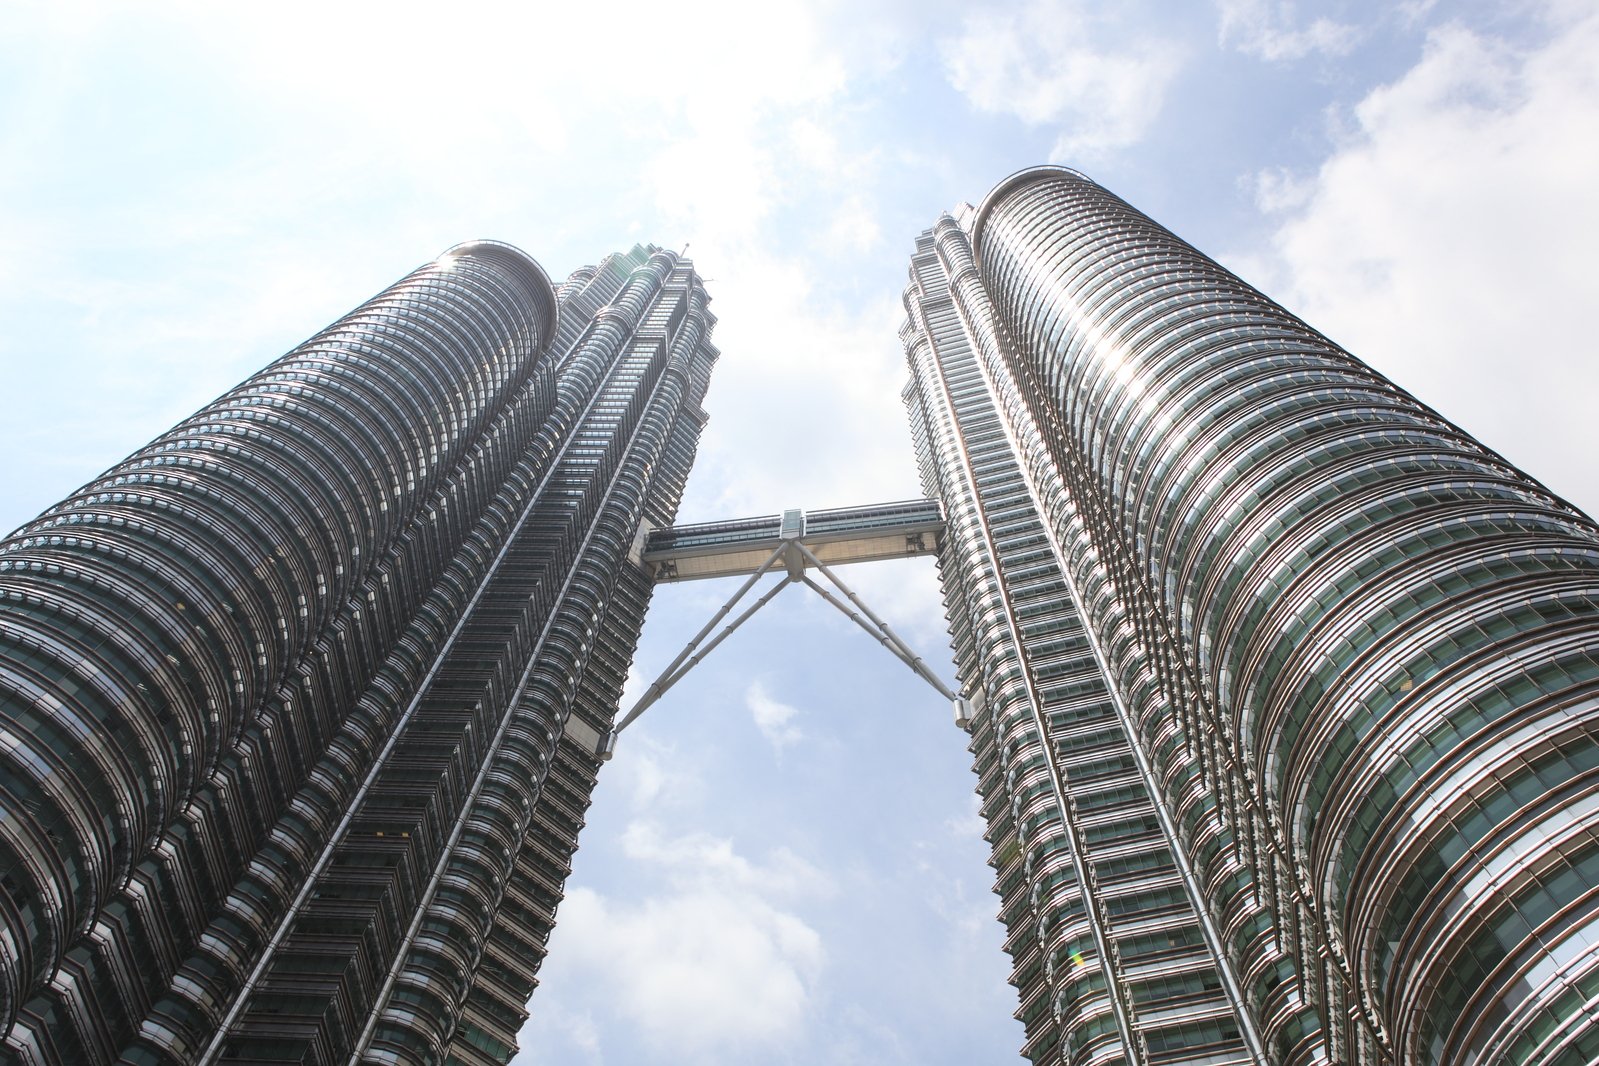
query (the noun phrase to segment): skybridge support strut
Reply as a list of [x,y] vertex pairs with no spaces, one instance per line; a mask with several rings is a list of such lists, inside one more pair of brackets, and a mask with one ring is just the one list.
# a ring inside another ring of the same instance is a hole
[[[945,526],[935,501],[918,501],[812,513],[792,509],[779,516],[649,531],[637,558],[658,582],[748,574],[747,579],[696,634],[603,739],[597,754],[603,761],[613,757],[618,735],[740,626],[791,584],[803,583],[862,628],[953,705],[956,724],[965,729],[973,713],[972,701],[950,690],[927,665],[827,564],[934,554],[938,549]],[[713,632],[766,574],[776,572],[783,576],[712,636]],[[815,570],[844,595],[842,600],[809,575]]]

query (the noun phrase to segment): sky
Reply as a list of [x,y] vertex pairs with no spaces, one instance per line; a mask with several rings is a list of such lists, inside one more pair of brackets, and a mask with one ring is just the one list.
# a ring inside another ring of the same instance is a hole
[[[708,282],[722,355],[706,404],[711,417],[680,517],[694,521],[919,497],[901,404],[900,296],[915,235],[1018,168],[1054,161],[1081,169],[1236,272],[1582,508],[1599,509],[1594,451],[1599,368],[1588,320],[1599,304],[1599,9],[1581,0],[957,2],[524,4],[103,2],[8,0],[0,10],[0,526],[12,529],[383,286],[457,242],[487,236],[522,246],[555,277],[640,241],[686,250]],[[603,771],[516,1064],[915,1063],[925,1065],[1013,1062],[1020,1037],[964,738],[933,691],[809,591],[789,588],[632,727]],[[933,567],[925,560],[841,572],[947,679],[952,674]],[[638,692],[732,591],[704,582],[659,589],[629,684]]]

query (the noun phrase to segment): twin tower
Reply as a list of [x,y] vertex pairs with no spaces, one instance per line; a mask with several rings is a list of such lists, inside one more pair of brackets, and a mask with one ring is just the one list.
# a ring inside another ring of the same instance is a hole
[[[905,294],[906,401],[927,504],[822,516],[858,543],[875,521],[922,523],[901,549],[937,552],[960,692],[952,694],[974,758],[1030,1061],[1067,1064],[1583,1064],[1599,1061],[1599,533],[1592,521],[1114,195],[1075,172],[1045,167],[1018,174],[919,237]],[[576,272],[557,288],[517,249],[485,241],[450,249],[0,542],[0,1016],[4,1061],[35,1066],[203,1063],[506,1063],[514,1049],[653,585],[694,564],[672,522],[706,417],[701,404],[716,356],[705,289],[687,259],[647,246]],[[765,567],[826,554],[776,518],[723,525],[775,545]]]

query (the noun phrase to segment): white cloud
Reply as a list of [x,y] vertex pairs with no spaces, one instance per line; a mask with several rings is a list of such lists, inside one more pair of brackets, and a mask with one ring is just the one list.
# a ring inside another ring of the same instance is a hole
[[[712,309],[719,317],[714,340],[725,354],[716,369],[706,407],[714,414],[705,434],[683,514],[685,519],[774,513],[785,508],[842,506],[916,495],[916,474],[899,395],[906,371],[895,333],[904,313],[897,294],[883,294],[851,310],[823,303],[813,289],[815,270],[798,256],[781,256],[750,244],[727,255],[707,256],[700,269],[714,280]],[[699,259],[699,241],[690,252]]]
[[665,835],[657,823],[646,821],[631,822],[622,835],[623,853],[629,858],[652,866],[678,887],[724,891],[748,891],[765,897],[790,898],[829,896],[834,889],[830,877],[786,847],[773,848],[764,863],[753,862],[738,853],[731,840],[699,831],[675,836]]
[[[730,0],[712,0],[684,10],[641,0],[620,0],[606,5],[510,6],[490,0],[460,0],[444,17],[436,6],[419,0],[397,0],[385,5],[382,19],[357,5],[328,5],[312,0],[283,0],[269,12],[196,3],[181,4],[173,20],[226,36],[230,60],[246,76],[265,80],[276,91],[328,102],[373,121],[400,128],[419,150],[437,154],[440,135],[483,143],[480,133],[499,127],[555,149],[567,142],[574,115],[609,110],[611,121],[643,134],[661,115],[680,116],[695,128],[746,126],[766,109],[825,98],[843,86],[844,66],[816,13],[808,8],[754,9]],[[428,137],[413,136],[425,124]]]
[[792,121],[787,128],[787,159],[804,165],[808,170],[818,173],[839,173],[849,166],[848,158],[841,148],[837,134],[830,126],[819,121],[815,117],[802,115]]
[[818,934],[797,917],[750,896],[701,893],[651,898],[639,905],[611,901],[581,887],[570,893],[562,908],[563,944],[583,961],[604,970],[621,1012],[644,1031],[650,1040],[679,1054],[700,1055],[716,1050],[738,1050],[779,1045],[804,1022],[811,985],[824,959]]
[[642,868],[635,881],[663,878],[666,886],[638,902],[608,898],[588,888],[573,888],[560,908],[560,945],[576,968],[587,972],[609,989],[614,1007],[677,1061],[721,1061],[722,1054],[742,1056],[781,1046],[798,1032],[808,1016],[825,954],[819,934],[793,909],[793,901],[831,894],[831,880],[789,850],[777,849],[760,863],[740,855],[730,841],[701,833],[668,837],[654,823],[634,822],[623,834],[623,853]]
[[1261,211],[1272,214],[1302,207],[1309,201],[1315,190],[1313,182],[1282,167],[1273,167],[1261,171],[1251,177],[1247,183],[1253,193],[1254,201]]
[[1591,309],[1599,305],[1591,254],[1599,239],[1599,137],[1599,78],[1592,58],[1599,53],[1599,13],[1572,4],[1551,6],[1548,40],[1524,51],[1451,25],[1432,33],[1420,61],[1400,79],[1369,94],[1354,111],[1354,131],[1307,183],[1302,206],[1290,211],[1276,233],[1264,287],[1317,326],[1581,506],[1599,507],[1599,474],[1591,466],[1594,395],[1599,394],[1599,363],[1592,350]]
[[1093,159],[1137,142],[1159,112],[1166,90],[1179,65],[1174,48],[1144,29],[1135,48],[1100,45],[1100,20],[1082,0],[1034,0],[1019,9],[981,10],[967,17],[959,37],[943,42],[941,50],[949,81],[979,110],[1013,115],[1030,124],[1062,127],[1051,158],[1059,163]]
[[[936,565],[931,557],[840,568],[840,577],[849,583],[873,611],[886,621],[905,642],[948,682],[952,682],[952,665],[949,650],[949,635],[937,578]],[[884,650],[882,661],[886,670],[899,669]],[[937,699],[929,689],[928,699]],[[862,632],[861,641],[871,639]]]
[[[537,1007],[539,1021],[546,1031],[546,1043],[539,1046],[524,1046],[512,1061],[511,1066],[533,1066],[537,1063],[549,1062],[550,1042],[559,1042],[565,1050],[581,1056],[580,1061],[599,1066],[604,1060],[601,1045],[601,1031],[590,1009],[574,1010],[559,1002],[545,998],[539,999]],[[574,1061],[563,1057],[562,1062]]]
[[825,246],[831,251],[847,255],[869,252],[881,243],[882,234],[872,207],[863,196],[857,194],[842,199],[836,207],[825,234]]
[[805,734],[792,721],[798,714],[797,708],[772,698],[760,681],[750,683],[745,695],[746,704],[759,730],[771,746],[779,751],[801,739]]
[[1403,0],[1397,7],[1397,11],[1404,22],[1409,25],[1417,24],[1428,15],[1437,4],[1437,0]]
[[[818,280],[851,276],[819,261],[818,251],[848,266],[883,244],[876,138],[850,126],[863,105],[842,100],[856,79],[883,75],[892,19],[859,28],[838,4],[756,10],[727,1],[679,9],[644,2],[524,10],[468,0],[450,10],[400,0],[375,21],[353,8],[287,0],[266,17],[247,7],[186,3],[141,12],[113,3],[83,5],[94,17],[60,21],[41,5],[12,39],[40,38],[42,61],[0,113],[0,142],[17,150],[0,158],[2,276],[14,281],[0,310],[88,292],[108,325],[104,351],[127,351],[131,367],[164,359],[176,380],[193,380],[189,366],[215,367],[218,336],[252,365],[346,307],[307,312],[298,305],[384,254],[398,253],[396,272],[373,271],[373,287],[455,240],[486,234],[520,243],[557,274],[637,238],[689,249],[710,284],[723,352],[708,406],[713,415],[690,492],[713,494],[703,513],[847,504],[914,493],[914,472],[897,395],[904,368],[895,342],[897,295],[852,307],[817,295]],[[147,135],[93,126],[107,106],[89,76],[103,54],[134,66],[128,97],[160,122]],[[176,172],[146,188],[108,182],[115,194],[64,209],[55,190],[111,168],[98,156]],[[164,345],[148,323],[180,326],[195,343]],[[152,306],[148,278],[159,277],[172,305]],[[106,265],[136,259],[133,287]],[[173,418],[209,397],[182,396]],[[171,107],[203,93],[210,107]],[[73,155],[96,144],[94,167]],[[150,434],[141,426],[121,450]]]
[[645,690],[646,683],[635,663],[629,663],[625,676],[623,685],[619,700],[619,710],[624,713],[633,707]]
[[986,823],[981,815],[982,797],[974,793],[970,798],[968,811],[963,815],[947,819],[945,824],[953,835],[980,839],[987,828]]
[[925,901],[928,908],[941,919],[945,927],[965,941],[969,947],[976,947],[995,921],[995,904],[993,894],[983,887],[972,889],[964,878],[939,878],[936,870],[929,868],[929,887],[925,894]]
[[677,746],[659,741],[639,728],[631,728],[619,738],[616,756],[606,769],[607,787],[628,793],[630,809],[635,812],[679,809],[697,802],[703,794],[704,784],[699,770]]
[[713,259],[737,253],[742,245],[755,239],[757,227],[770,211],[777,186],[771,154],[740,129],[718,129],[685,137],[661,149],[644,167],[645,181],[655,199],[661,218],[679,224],[693,239],[696,260],[710,253]]
[[1336,56],[1347,54],[1358,41],[1360,34],[1356,27],[1319,16],[1301,27],[1294,0],[1219,0],[1220,40],[1245,53],[1273,62],[1300,59],[1312,54]]

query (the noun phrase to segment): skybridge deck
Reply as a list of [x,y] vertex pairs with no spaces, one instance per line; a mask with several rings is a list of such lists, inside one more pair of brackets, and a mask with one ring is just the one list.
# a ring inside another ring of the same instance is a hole
[[937,554],[946,524],[936,501],[924,499],[859,507],[812,511],[788,510],[779,515],[676,526],[648,532],[639,559],[657,581],[677,581],[751,575],[764,566],[779,548],[790,547],[783,555],[783,565],[794,578],[815,560],[826,566]]

